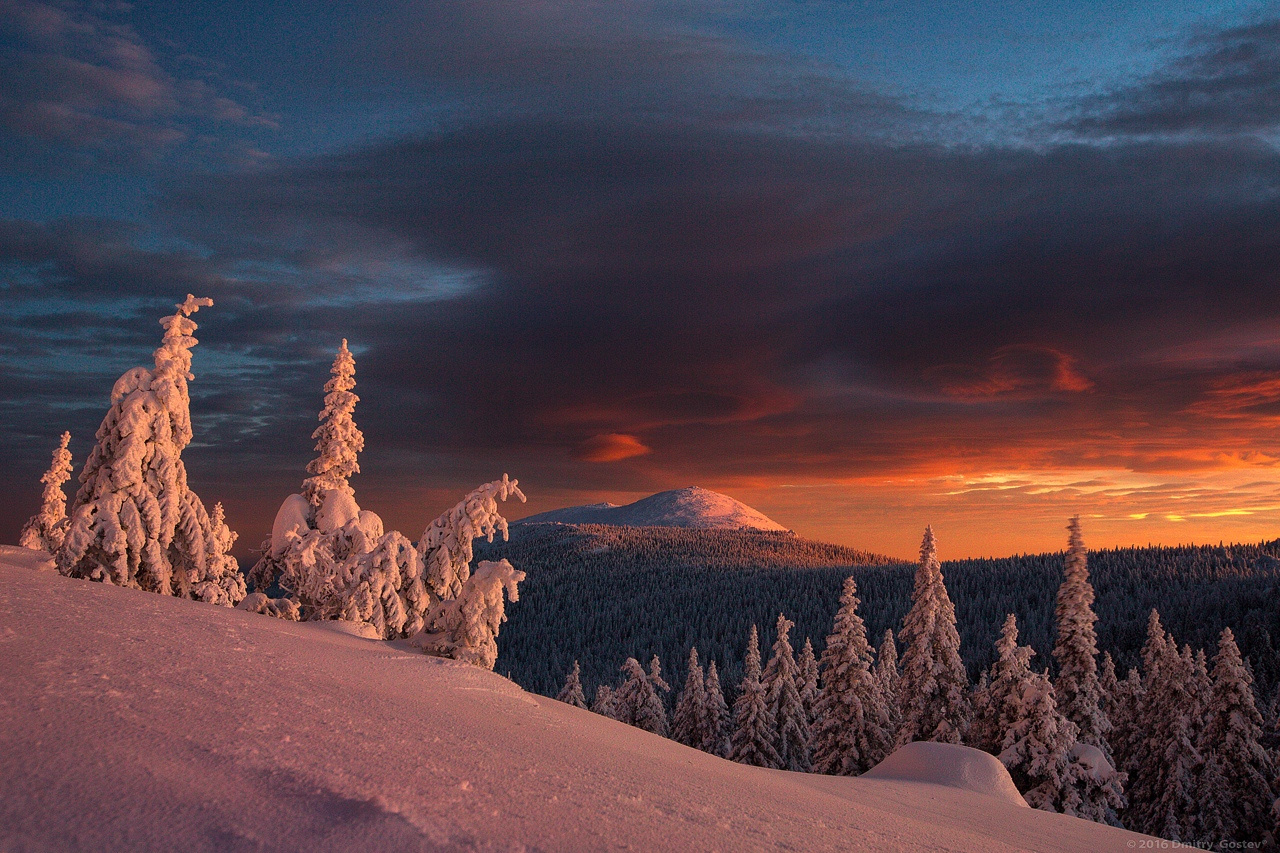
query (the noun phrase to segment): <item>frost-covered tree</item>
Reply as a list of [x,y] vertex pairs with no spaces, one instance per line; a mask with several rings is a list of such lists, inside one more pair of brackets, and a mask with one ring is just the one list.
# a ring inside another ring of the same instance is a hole
[[1232,631],[1228,627],[1222,631],[1212,673],[1212,690],[1201,740],[1201,749],[1205,762],[1201,793],[1201,840],[1219,843],[1226,841],[1247,842],[1262,839],[1275,820],[1272,808],[1276,796],[1271,786],[1276,772],[1272,759],[1260,743],[1263,720],[1256,706],[1251,677],[1242,660]]
[[359,398],[353,391],[355,384],[355,361],[349,349],[347,340],[343,339],[332,366],[330,379],[325,385],[324,406],[319,416],[320,425],[313,433],[317,457],[307,465],[307,472],[312,475],[303,481],[302,494],[311,505],[313,512],[320,512],[329,491],[337,490],[354,497],[354,491],[349,483],[349,478],[360,471],[356,455],[364,449],[364,437],[352,418]]
[[1194,723],[1191,716],[1195,703],[1191,685],[1194,676],[1191,657],[1179,654],[1176,645],[1163,629],[1158,614],[1153,610],[1148,625],[1148,639],[1143,651],[1144,687],[1135,734],[1135,743],[1126,768],[1130,781],[1130,805],[1125,814],[1125,823],[1130,829],[1176,841],[1193,841],[1198,835],[1197,818],[1202,759],[1194,739]]
[[196,582],[192,588],[193,597],[208,603],[226,606],[234,606],[246,596],[246,585],[244,575],[240,574],[238,562],[231,553],[231,548],[239,536],[226,525],[224,506],[220,502],[215,504],[213,512],[209,518],[210,532],[206,540],[207,552],[207,570],[203,579]]
[[1063,715],[1077,726],[1079,740],[1097,747],[1111,760],[1107,737],[1112,726],[1105,712],[1098,680],[1096,623],[1097,619],[1093,609],[1094,591],[1089,579],[1086,550],[1082,539],[1079,520],[1077,515],[1068,523],[1069,539],[1065,562],[1064,580],[1058,591],[1055,615],[1057,631],[1053,654],[1058,664],[1058,674],[1054,686],[1059,709]]
[[777,769],[783,765],[774,744],[776,733],[776,724],[761,677],[761,665],[757,628],[752,624],[744,665],[744,674],[734,706],[735,727],[731,739],[730,759],[736,762]]
[[697,748],[701,748],[705,729],[706,705],[706,691],[703,672],[698,660],[697,650],[694,646],[690,651],[684,688],[679,696],[672,720],[672,738],[680,743]]
[[507,560],[481,561],[458,597],[437,602],[426,614],[422,631],[410,638],[410,642],[429,654],[456,659],[492,670],[497,658],[497,638],[501,623],[506,621],[503,593],[513,602],[518,600],[518,582],[525,580],[525,573],[515,569]]
[[68,449],[71,433],[63,432],[59,447],[54,450],[50,467],[40,478],[40,482],[44,485],[41,506],[38,512],[28,520],[20,532],[19,543],[21,547],[45,551],[51,554],[56,553],[65,536],[67,523],[66,503],[67,497],[62,488],[72,475],[72,456]]
[[663,679],[661,672],[661,663],[658,655],[654,654],[651,658],[648,673],[649,679],[657,692],[660,699],[663,699],[665,708],[665,702],[664,695],[670,692],[671,688],[670,684]]
[[799,671],[789,639],[789,631],[794,624],[780,613],[776,625],[776,639],[762,677],[767,702],[775,723],[774,745],[778,752],[781,768],[806,773],[810,768],[809,731],[808,716],[805,712],[797,683]]
[[614,692],[613,688],[608,685],[599,685],[590,709],[592,712],[611,719],[616,719],[616,710]]
[[813,769],[817,772],[836,775],[858,775],[882,760],[892,743],[889,732],[890,719],[883,700],[883,687],[878,676],[872,669],[872,657],[863,621],[857,611],[860,603],[854,577],[845,580],[838,611],[820,663],[822,687],[816,706],[816,722],[813,737]]
[[580,678],[580,665],[575,659],[573,667],[566,679],[565,685],[557,696],[557,700],[583,709],[588,709]]
[[954,608],[945,586],[937,553],[936,541],[931,527],[927,527],[923,539],[919,566],[916,572],[911,607],[905,618],[901,634],[907,649],[902,658],[898,692],[902,718],[897,741],[898,745],[918,740],[960,743],[969,722],[968,679],[959,651],[959,639]]
[[804,645],[797,661],[798,670],[797,685],[810,730],[814,722],[814,710],[820,691],[820,679],[818,662],[810,639],[806,637]]
[[1079,806],[1072,752],[1076,744],[1076,727],[1057,710],[1053,687],[1047,675],[1040,673],[1030,673],[1024,685],[1016,715],[1004,736],[998,757],[1005,766],[1029,805],[1042,810],[1078,814]]
[[174,314],[159,321],[165,332],[151,368],[136,367],[123,374],[112,389],[110,408],[96,434],[97,443],[84,467],[64,540],[55,557],[61,573],[169,595],[199,597],[198,589],[210,590],[209,583],[226,593],[220,603],[235,604],[243,594],[225,573],[236,570],[230,562],[209,559],[214,532],[205,506],[189,487],[181,454],[192,438],[188,384],[197,324],[189,318],[200,308],[212,306],[212,300],[189,295]]
[[886,729],[889,745],[896,743],[901,719],[901,711],[898,692],[899,676],[897,648],[892,629],[886,628],[876,655],[875,672],[880,685],[882,701],[888,715],[888,725]]
[[730,714],[721,685],[716,661],[712,660],[709,664],[705,679],[705,711],[700,748],[704,751],[723,758],[728,757],[730,752],[729,732]]
[[1034,651],[1029,646],[1019,646],[1016,616],[1010,613],[1004,622],[1000,638],[996,644],[997,658],[985,675],[986,683],[979,686],[977,707],[968,736],[969,742],[977,748],[999,755],[1002,749],[1005,735],[1021,713],[1023,696],[1028,690],[1029,682],[1033,674],[1029,664]]
[[484,538],[491,543],[496,532],[506,541],[508,534],[508,523],[499,510],[498,503],[514,497],[524,503],[525,497],[518,487],[518,481],[510,479],[504,474],[502,479],[485,484],[472,491],[456,506],[433,521],[422,534],[418,544],[418,551],[423,561],[426,583],[433,594],[442,599],[457,596],[468,579],[474,540]]
[[614,708],[615,718],[625,723],[664,737],[668,734],[668,722],[664,705],[653,682],[635,658],[628,658],[623,665],[624,682],[614,693]]

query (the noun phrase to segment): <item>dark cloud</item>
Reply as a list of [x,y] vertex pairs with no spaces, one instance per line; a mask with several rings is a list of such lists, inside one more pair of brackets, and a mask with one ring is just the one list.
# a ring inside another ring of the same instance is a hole
[[[33,485],[56,433],[70,426],[83,454],[115,373],[148,359],[169,304],[187,292],[214,297],[215,308],[201,313],[192,400],[198,438],[188,455],[194,483],[208,500],[223,499],[251,541],[263,535],[275,503],[301,479],[331,354],[344,336],[356,352],[360,424],[369,440],[357,486],[395,527],[417,530],[430,503],[507,470],[546,495],[648,490],[693,482],[751,485],[896,475],[928,479],[1001,467],[1169,472],[1268,464],[1280,451],[1270,433],[1280,358],[1267,332],[1280,318],[1280,155],[1269,145],[1219,134],[1027,148],[956,144],[946,117],[925,117],[898,100],[866,92],[815,64],[748,49],[730,39],[597,6],[568,20],[556,5],[427,4],[413,29],[401,9],[353,34],[351,51],[377,41],[387,47],[373,66],[476,105],[419,131],[309,157],[165,182],[153,228],[96,220],[0,221],[6,310],[0,317],[4,433],[0,462]],[[1265,78],[1265,27],[1227,32],[1175,68],[1185,80],[1231,77],[1243,94],[1246,64]],[[1037,495],[1035,479],[956,490]],[[1121,115],[1120,95],[1090,109],[1094,120]],[[1073,476],[1059,490],[1097,490]]]
[[1080,115],[1062,126],[1084,135],[1111,137],[1180,135],[1214,136],[1275,131],[1280,122],[1280,19],[1271,19],[1199,36],[1190,42],[1187,54],[1139,82],[1085,101]]

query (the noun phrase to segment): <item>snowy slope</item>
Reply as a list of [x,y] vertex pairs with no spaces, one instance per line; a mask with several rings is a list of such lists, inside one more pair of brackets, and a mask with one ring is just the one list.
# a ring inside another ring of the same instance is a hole
[[703,529],[751,529],[784,531],[788,529],[758,511],[726,495],[693,486],[685,488],[657,493],[630,504],[620,506],[608,503],[571,507],[542,513],[521,519],[519,523],[555,522],[569,524],[594,524],[698,528]]
[[649,850],[1121,850],[1136,836],[1076,819],[1034,811],[997,796],[921,782],[808,776],[739,766],[545,698],[529,695],[499,675],[334,630],[36,572],[0,561],[0,850],[589,850],[622,848]]

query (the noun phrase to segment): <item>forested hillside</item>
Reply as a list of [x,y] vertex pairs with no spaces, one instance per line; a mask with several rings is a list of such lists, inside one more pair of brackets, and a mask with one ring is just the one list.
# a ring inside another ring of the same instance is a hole
[[[693,644],[705,663],[715,659],[731,692],[739,679],[748,632],[755,623],[767,648],[779,611],[797,623],[791,636],[797,648],[808,636],[820,654],[831,627],[845,576],[856,576],[869,636],[877,643],[887,627],[898,631],[910,603],[914,564],[781,533],[543,524],[513,526],[509,543],[478,544],[478,559],[507,558],[529,575],[503,629],[496,669],[534,692],[555,695],[576,658],[586,686],[619,681],[619,667],[629,655],[644,660],[657,653],[669,671],[680,667]],[[1268,698],[1275,689],[1280,667],[1271,639],[1280,632],[1280,610],[1274,606],[1280,571],[1279,540],[1253,545],[1128,548],[1089,552],[1089,570],[1097,595],[1099,648],[1114,655],[1121,673],[1136,664],[1153,606],[1178,642],[1212,649],[1223,626],[1232,627],[1254,670],[1260,695]],[[943,562],[943,570],[956,607],[963,657],[973,677],[994,658],[994,643],[1007,613],[1017,614],[1021,639],[1035,648],[1037,668],[1051,659],[1054,599],[1064,571],[1062,553]]]

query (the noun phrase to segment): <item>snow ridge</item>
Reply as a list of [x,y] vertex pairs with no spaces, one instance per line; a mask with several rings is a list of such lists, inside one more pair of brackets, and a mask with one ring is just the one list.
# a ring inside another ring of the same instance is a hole
[[564,508],[529,516],[516,523],[596,524],[639,527],[676,527],[706,529],[750,529],[774,531],[789,530],[751,507],[723,494],[695,486],[660,492],[627,505],[601,503]]

